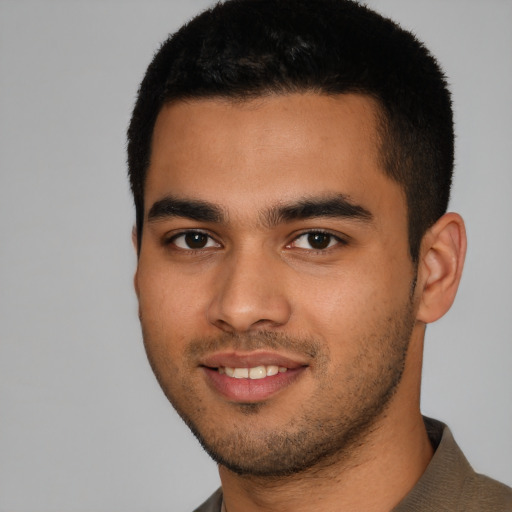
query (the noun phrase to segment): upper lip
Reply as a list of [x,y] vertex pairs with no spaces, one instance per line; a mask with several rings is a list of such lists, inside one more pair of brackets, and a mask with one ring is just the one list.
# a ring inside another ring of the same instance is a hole
[[224,367],[241,368],[250,368],[260,366],[266,366],[273,365],[292,369],[307,366],[307,362],[296,359],[278,353],[266,351],[254,351],[250,352],[236,351],[225,351],[211,354],[202,358],[199,365],[212,368]]

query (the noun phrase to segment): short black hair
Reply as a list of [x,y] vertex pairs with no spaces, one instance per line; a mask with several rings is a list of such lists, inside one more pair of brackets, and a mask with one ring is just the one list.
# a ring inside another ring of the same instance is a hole
[[388,19],[353,0],[228,0],[217,4],[193,19],[163,43],[148,68],[140,87],[128,131],[128,161],[130,181],[135,203],[138,240],[141,241],[144,211],[144,186],[151,155],[151,141],[156,119],[163,105],[178,100],[221,97],[242,100],[270,94],[309,92],[330,95],[357,93],[372,97],[379,107],[380,151],[384,172],[404,188],[408,212],[409,243],[412,260],[417,261],[422,237],[426,231],[447,209],[453,172],[454,142],[451,100],[445,77],[436,60],[415,36]]

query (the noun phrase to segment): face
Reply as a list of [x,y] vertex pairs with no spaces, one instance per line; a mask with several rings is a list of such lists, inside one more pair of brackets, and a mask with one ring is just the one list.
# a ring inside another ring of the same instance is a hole
[[371,100],[359,95],[323,96],[310,93],[269,97],[237,103],[219,99],[180,102],[164,107],[157,119],[145,192],[145,216],[140,256],[135,278],[144,341],[150,363],[166,395],[215,460],[234,471],[256,475],[283,475],[297,472],[347,453],[376,423],[397,394],[414,325],[414,306],[410,293],[415,272],[409,256],[405,199],[400,187],[386,176],[379,162],[375,109]]

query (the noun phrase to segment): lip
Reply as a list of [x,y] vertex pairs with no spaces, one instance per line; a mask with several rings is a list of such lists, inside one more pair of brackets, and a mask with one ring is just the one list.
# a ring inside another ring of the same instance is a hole
[[203,358],[200,362],[201,366],[212,368],[226,367],[241,368],[248,368],[265,365],[265,366],[272,365],[295,369],[309,365],[306,361],[301,361],[278,353],[266,351],[241,352],[237,351],[231,351],[229,352],[221,352],[212,354]]
[[[258,403],[269,399],[276,394],[285,389],[302,377],[308,368],[307,363],[293,359],[284,355],[271,352],[253,352],[249,353],[237,352],[224,352],[210,355],[204,358],[200,364],[208,386],[215,392],[231,402],[240,403]],[[266,377],[262,379],[237,379],[218,372],[217,368],[221,367],[244,368],[250,368],[263,365],[273,365],[287,368],[287,372],[281,372],[275,375]]]
[[308,367],[302,367],[290,369],[283,373],[257,380],[243,378],[239,379],[230,377],[224,374],[220,374],[217,370],[203,366],[203,371],[205,375],[208,385],[217,393],[221,395],[229,401],[239,403],[257,403],[262,402],[288,387],[304,374]]

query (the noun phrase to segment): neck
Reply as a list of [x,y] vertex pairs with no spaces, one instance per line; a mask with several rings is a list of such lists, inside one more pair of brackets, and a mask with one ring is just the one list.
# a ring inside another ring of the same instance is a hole
[[237,475],[223,466],[219,467],[225,505],[227,512],[283,512],[291,510],[298,512],[315,509],[325,512],[352,511],[382,512],[392,510],[413,487],[425,470],[433,453],[419,409],[419,397],[422,342],[417,340],[409,348],[408,361],[399,389],[383,414],[375,422],[371,430],[349,448],[335,458],[317,465],[299,474],[283,477],[258,477]]

